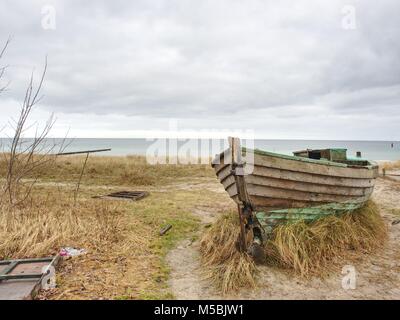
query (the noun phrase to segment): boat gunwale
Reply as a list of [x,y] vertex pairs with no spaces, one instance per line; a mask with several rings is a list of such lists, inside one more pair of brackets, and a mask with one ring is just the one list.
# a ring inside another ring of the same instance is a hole
[[[258,149],[253,149],[242,147],[242,152],[248,153],[253,153],[257,155],[264,156],[269,156],[283,159],[316,164],[321,165],[339,167],[343,168],[356,169],[365,169],[372,170],[378,168],[378,164],[374,161],[370,160],[365,160],[370,164],[366,166],[347,165],[348,164],[325,160],[312,159],[308,158],[282,154],[270,152],[271,151],[265,151]],[[221,159],[221,156],[225,157],[225,155],[230,151],[227,149],[222,152],[216,156],[212,162],[213,167],[219,163],[214,163],[216,159]]]

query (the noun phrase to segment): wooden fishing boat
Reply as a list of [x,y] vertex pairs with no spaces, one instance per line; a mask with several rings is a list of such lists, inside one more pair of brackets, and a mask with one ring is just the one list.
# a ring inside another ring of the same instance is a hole
[[378,173],[378,165],[374,162],[362,159],[359,152],[355,158],[347,157],[347,149],[337,149],[305,150],[294,152],[293,156],[278,154],[265,151],[241,148],[239,138],[229,138],[230,147],[215,158],[212,164],[218,178],[231,198],[238,204],[240,235],[238,242],[239,249],[248,251],[256,260],[261,261],[265,260],[265,252],[260,248],[262,244],[277,224],[292,221],[301,220],[312,221],[327,215],[349,212],[362,207],[371,196]]
[[[242,165],[244,169],[251,167],[244,176],[244,180],[250,202],[254,210],[268,212],[274,210],[293,208],[304,208],[320,206],[326,204],[335,203],[364,204],[372,194],[376,178],[378,174],[378,165],[374,162],[363,159],[359,157],[351,158],[347,157],[345,149],[306,150],[295,152],[293,156],[285,155],[264,151],[247,149],[238,147],[242,150],[242,159],[246,159]],[[215,157],[212,165],[220,182],[233,200],[239,204],[238,189],[232,168],[232,149],[230,148]]]

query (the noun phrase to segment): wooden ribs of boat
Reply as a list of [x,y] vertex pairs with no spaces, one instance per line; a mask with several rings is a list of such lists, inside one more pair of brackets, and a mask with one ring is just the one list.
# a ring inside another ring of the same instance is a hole
[[[347,161],[342,159],[337,162],[324,159],[312,159],[300,156],[291,156],[256,150],[241,148],[244,161],[243,165],[244,171],[250,172],[245,177],[246,188],[252,205],[255,210],[268,212],[272,210],[313,207],[331,203],[356,203],[361,204],[367,201],[372,194],[376,178],[378,174],[378,165],[372,161],[351,159]],[[215,157],[212,165],[218,178],[232,199],[239,204],[238,193],[232,168],[232,151],[231,147]]]

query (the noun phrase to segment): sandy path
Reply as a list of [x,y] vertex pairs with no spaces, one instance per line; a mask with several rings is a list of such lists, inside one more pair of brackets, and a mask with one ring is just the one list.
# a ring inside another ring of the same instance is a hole
[[[391,224],[400,217],[393,215],[393,210],[400,210],[400,182],[379,178],[377,182],[373,197],[376,202],[381,206],[381,213],[389,225],[389,238],[386,248],[374,256],[364,257],[363,261],[353,262],[356,272],[356,288],[346,290],[342,288],[342,279],[343,275],[339,272],[323,280],[316,278],[306,281],[290,275],[282,271],[264,266],[260,267],[259,282],[258,288],[254,290],[243,290],[236,295],[222,296],[212,288],[211,284],[204,280],[201,275],[199,260],[198,242],[183,241],[177,247],[168,254],[167,259],[171,269],[169,284],[172,292],[177,299],[222,299],[226,298],[243,299],[400,299],[400,224]],[[211,223],[218,214],[218,209],[208,207],[199,207],[193,212],[202,219],[203,224]]]

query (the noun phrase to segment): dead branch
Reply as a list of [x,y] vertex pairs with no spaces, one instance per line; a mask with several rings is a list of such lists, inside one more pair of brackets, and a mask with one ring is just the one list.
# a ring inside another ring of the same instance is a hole
[[52,144],[48,144],[48,136],[55,122],[53,113],[40,130],[37,123],[34,138],[23,138],[28,129],[32,129],[32,125],[27,124],[29,117],[34,107],[41,99],[40,94],[47,69],[47,58],[38,84],[34,86],[34,75],[32,73],[28,83],[23,102],[18,119],[9,122],[9,126],[13,131],[9,152],[4,152],[7,168],[3,192],[10,204],[20,204],[26,201],[30,194],[35,183],[37,182],[40,169],[55,161],[56,157],[54,154],[54,149],[64,150],[65,146],[66,136],[59,145],[55,142]]
[[[7,48],[11,40],[11,38],[9,37],[0,52],[0,60],[1,60],[6,51]],[[0,67],[0,80],[2,79],[8,66],[2,66],[4,67]],[[0,93],[2,93],[8,87],[9,83],[8,83],[5,85],[0,87]]]

